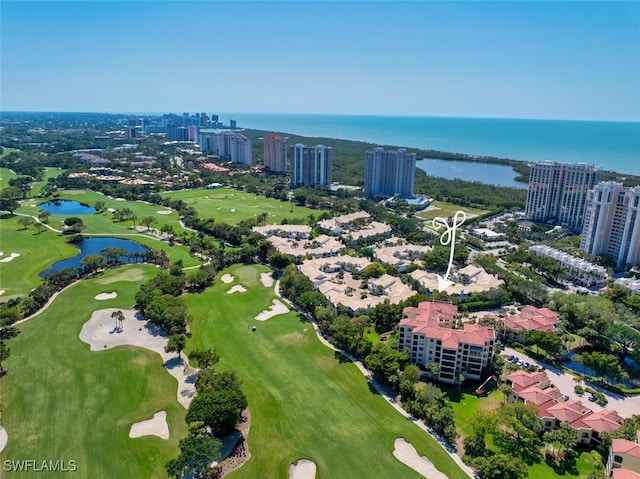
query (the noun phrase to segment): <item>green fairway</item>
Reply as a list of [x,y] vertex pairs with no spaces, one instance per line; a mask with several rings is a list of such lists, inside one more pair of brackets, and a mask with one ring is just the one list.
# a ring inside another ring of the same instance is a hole
[[29,193],[29,197],[37,197],[40,193],[42,189],[48,182],[49,178],[56,178],[64,172],[58,168],[54,168],[48,167],[50,168],[45,168],[45,172],[43,180],[34,184],[33,187]]
[[[269,307],[274,296],[273,289],[262,286],[259,280],[259,273],[268,269],[255,266],[236,266],[228,270],[237,280],[232,284],[223,284],[219,279],[214,287],[199,295],[191,295],[186,298],[192,318],[190,328],[192,336],[187,348],[215,348],[221,355],[220,369],[234,369],[243,379],[252,419],[248,441],[251,459],[229,478],[286,477],[288,465],[300,458],[309,458],[318,465],[318,478],[398,478],[421,477],[393,457],[394,439],[404,437],[415,446],[419,454],[428,456],[450,479],[467,477],[431,437],[398,413],[378,394],[370,389],[366,380],[352,363],[342,361],[341,357],[319,342],[311,325],[294,313],[276,316],[265,322],[258,322],[253,319],[257,313]],[[250,290],[245,293],[225,294],[235,284],[242,284]],[[258,327],[256,332],[250,331],[252,326]]]
[[451,203],[439,201],[433,201],[430,206],[430,208],[424,211],[417,213],[417,216],[424,219],[432,219],[438,217],[448,218],[449,217],[453,217],[457,211],[464,211],[468,218],[487,213],[487,210],[483,210],[476,208],[464,207]]
[[[122,347],[94,352],[78,338],[79,332],[94,310],[105,308],[132,308],[140,278],[144,280],[155,274],[156,269],[146,265],[132,265],[109,271],[93,279],[84,281],[63,292],[44,313],[19,326],[21,334],[9,342],[13,355],[4,363],[9,372],[0,381],[0,402],[3,406],[2,423],[9,436],[7,447],[0,454],[0,461],[28,459],[76,461],[77,473],[41,474],[12,472],[2,473],[8,478],[47,477],[112,478],[166,478],[164,463],[177,455],[177,442],[188,433],[184,421],[185,409],[176,401],[177,381],[165,371],[159,355],[140,348]],[[166,410],[171,438],[165,441],[153,435],[131,440],[128,436],[131,424],[151,417],[160,410]],[[104,301],[94,300],[95,294],[116,291],[117,298]]]
[[32,225],[25,230],[18,222],[19,216],[5,216],[0,219],[0,251],[4,252],[0,259],[9,257],[11,253],[17,253],[21,255],[8,262],[0,262],[0,290],[6,290],[0,297],[0,301],[4,302],[14,297],[24,295],[41,283],[39,274],[56,261],[74,256],[78,252],[77,248],[67,243],[60,235],[49,230],[39,233]]
[[163,193],[163,196],[175,200],[179,199],[195,209],[201,218],[213,218],[218,222],[222,222],[230,224],[236,224],[243,220],[256,217],[262,213],[268,213],[267,224],[280,224],[283,219],[296,220],[304,220],[311,214],[318,217],[323,211],[292,205],[290,202],[285,202],[229,188],[221,188],[219,189],[197,189]]
[[9,186],[9,181],[14,178],[18,176],[9,169],[7,168],[0,168],[0,189],[3,189]]

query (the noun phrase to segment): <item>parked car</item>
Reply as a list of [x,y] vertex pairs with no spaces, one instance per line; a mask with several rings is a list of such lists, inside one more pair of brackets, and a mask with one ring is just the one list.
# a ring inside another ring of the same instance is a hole
[[598,399],[597,398],[594,394],[590,394],[590,397],[589,395],[588,399],[590,402],[594,402]]

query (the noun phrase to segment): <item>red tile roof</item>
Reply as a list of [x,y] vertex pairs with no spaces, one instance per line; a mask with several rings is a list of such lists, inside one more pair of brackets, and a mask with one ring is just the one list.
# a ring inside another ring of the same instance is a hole
[[613,469],[611,478],[614,479],[640,479],[640,473],[637,473],[627,469],[614,468],[616,469]]
[[545,372],[535,372],[531,373],[523,370],[519,370],[508,375],[506,379],[512,383],[513,390],[517,393],[531,386],[541,384],[550,380]]
[[613,454],[618,454],[623,453],[640,459],[640,444],[624,439],[613,439],[612,442],[611,450]]
[[534,330],[545,331],[554,331],[560,321],[557,313],[547,308],[538,308],[531,306],[525,306],[519,314],[514,315],[510,315],[505,318],[501,318],[494,315],[490,315],[491,318],[503,322],[505,327],[515,330],[525,330],[530,331]]

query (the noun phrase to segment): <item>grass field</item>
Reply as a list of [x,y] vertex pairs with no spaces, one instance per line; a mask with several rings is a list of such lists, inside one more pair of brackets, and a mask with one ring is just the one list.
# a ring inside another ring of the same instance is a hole
[[[20,326],[21,334],[10,342],[12,354],[4,364],[10,372],[0,380],[0,402],[3,406],[2,424],[9,436],[7,447],[0,454],[0,461],[26,459],[76,461],[78,470],[70,476],[81,478],[165,478],[164,463],[177,455],[177,441],[186,435],[185,411],[176,400],[177,382],[164,369],[159,355],[139,348],[119,347],[104,351],[93,352],[78,337],[82,324],[87,321],[93,310],[112,307],[132,308],[138,283],[156,273],[157,269],[146,265],[131,265],[108,271],[94,279],[84,281],[63,292],[45,312]],[[135,439],[127,437],[132,423],[149,418],[158,410],[166,410],[171,437],[167,441],[151,436]],[[6,478],[49,477],[67,477],[70,473],[36,474],[32,473],[6,472]],[[93,298],[100,292],[118,292],[117,298],[98,302]]]
[[266,224],[280,224],[284,218],[297,220],[306,219],[311,213],[317,217],[321,214],[322,210],[313,210],[305,207],[293,206],[293,212],[291,202],[284,202],[229,188],[221,188],[219,189],[197,189],[163,193],[162,196],[174,199],[180,199],[195,209],[201,218],[213,218],[218,222],[222,222],[230,224],[236,224],[243,220],[255,217],[262,213],[270,214]]
[[417,213],[417,216],[424,219],[432,219],[438,217],[448,218],[449,217],[453,217],[457,211],[463,211],[468,217],[475,216],[487,213],[487,210],[483,210],[476,208],[463,207],[450,203],[439,201],[433,201],[431,205],[434,208]]
[[3,189],[9,186],[9,181],[14,178],[18,176],[9,169],[7,168],[0,168],[0,189]]
[[[213,288],[200,295],[191,295],[186,298],[192,318],[190,328],[193,336],[186,348],[215,348],[221,355],[220,369],[235,369],[243,380],[252,416],[252,422],[248,440],[251,459],[229,478],[286,477],[288,465],[300,458],[311,458],[318,466],[318,478],[400,478],[421,477],[392,456],[394,439],[403,437],[413,444],[421,455],[426,455],[451,479],[466,477],[448,455],[431,437],[395,411],[382,397],[370,389],[366,380],[353,364],[346,362],[319,342],[311,325],[294,313],[277,316],[263,323],[253,320],[255,315],[269,306],[274,296],[272,289],[263,287],[259,281],[259,273],[267,269],[255,266],[236,266],[228,270],[237,280],[232,284],[223,284],[219,279]],[[225,294],[235,284],[243,284],[250,292]],[[250,326],[257,326],[257,332],[251,332]]]
[[50,178],[56,178],[64,172],[61,169],[48,167],[50,168],[45,168],[45,174],[43,180],[35,184],[29,193],[29,197],[35,197],[39,195],[41,190],[47,183]]

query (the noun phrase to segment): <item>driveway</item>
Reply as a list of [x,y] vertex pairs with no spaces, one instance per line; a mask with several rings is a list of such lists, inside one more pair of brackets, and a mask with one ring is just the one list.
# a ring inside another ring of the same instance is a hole
[[595,412],[605,409],[594,402],[588,401],[588,394],[584,394],[582,397],[577,395],[574,391],[574,387],[579,383],[584,387],[589,387],[604,394],[608,401],[606,409],[616,411],[622,417],[627,418],[640,413],[640,396],[626,397],[618,395],[603,389],[587,381],[576,382],[573,375],[564,372],[558,369],[536,360],[510,348],[506,348],[503,353],[504,356],[512,355],[517,357],[522,360],[545,368],[548,376],[550,380],[563,394],[567,395],[572,399],[577,399],[582,401],[584,405],[588,407]]

